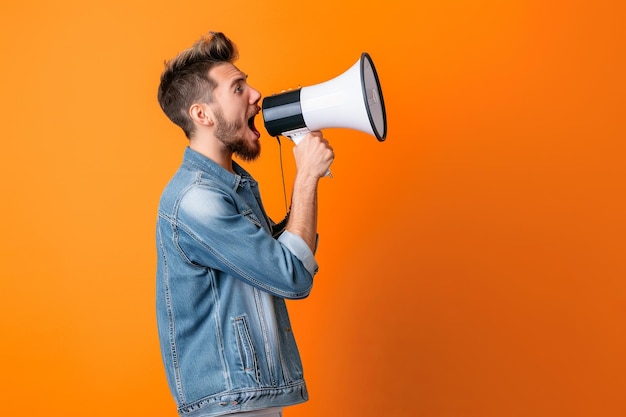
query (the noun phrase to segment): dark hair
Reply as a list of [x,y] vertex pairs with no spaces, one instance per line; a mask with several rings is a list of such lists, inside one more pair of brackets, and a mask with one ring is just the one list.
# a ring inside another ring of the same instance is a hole
[[208,75],[211,68],[217,64],[224,63],[233,63],[238,57],[237,49],[234,43],[221,32],[211,32],[194,43],[193,46],[181,52],[174,58],[165,62],[165,68],[161,76],[158,92],[158,100],[162,109],[169,119],[183,130],[187,138],[190,138],[194,130],[194,124],[188,112],[192,104],[199,102],[208,103],[212,102],[212,93],[217,84]]

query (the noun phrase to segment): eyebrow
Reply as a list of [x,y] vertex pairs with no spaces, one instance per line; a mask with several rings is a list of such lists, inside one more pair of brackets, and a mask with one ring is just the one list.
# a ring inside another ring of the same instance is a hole
[[240,76],[239,76],[231,82],[230,86],[232,87],[242,81],[246,81],[248,77],[248,75],[244,73],[241,73]]

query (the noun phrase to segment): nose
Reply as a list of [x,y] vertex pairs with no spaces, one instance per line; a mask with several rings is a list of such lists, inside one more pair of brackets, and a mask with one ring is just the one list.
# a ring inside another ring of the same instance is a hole
[[252,87],[250,87],[250,103],[253,104],[257,103],[260,99],[261,97],[261,93],[257,90]]

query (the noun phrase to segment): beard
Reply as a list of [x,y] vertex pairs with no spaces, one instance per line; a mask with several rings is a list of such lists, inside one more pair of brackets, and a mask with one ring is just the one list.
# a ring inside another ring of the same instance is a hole
[[220,109],[215,109],[214,113],[216,121],[215,134],[216,138],[221,141],[224,146],[230,151],[245,161],[254,161],[260,156],[261,148],[259,140],[252,144],[242,135],[238,133],[245,127],[244,123],[238,121],[230,122],[226,120]]

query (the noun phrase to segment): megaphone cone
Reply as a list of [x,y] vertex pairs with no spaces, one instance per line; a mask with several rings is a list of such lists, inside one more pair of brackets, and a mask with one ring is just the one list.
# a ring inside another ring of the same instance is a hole
[[267,97],[263,101],[262,106],[265,128],[271,136],[286,136],[298,143],[298,137],[309,132],[329,128],[347,128],[361,131],[374,136],[380,141],[385,141],[387,133],[387,122],[383,97],[377,73],[371,58],[368,53],[362,53],[361,57],[352,67],[342,74],[323,83]]

